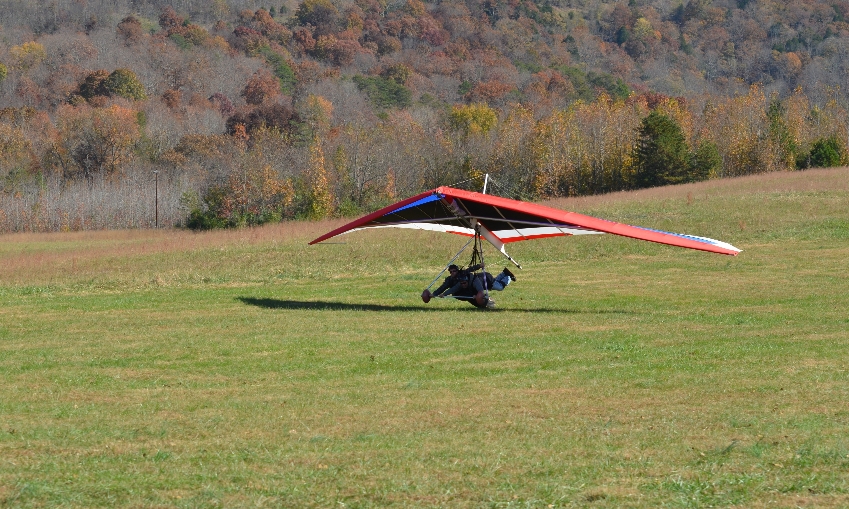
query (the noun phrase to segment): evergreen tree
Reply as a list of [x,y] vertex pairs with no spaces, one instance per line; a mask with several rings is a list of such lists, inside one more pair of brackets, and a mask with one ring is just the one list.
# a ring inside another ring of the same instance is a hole
[[718,148],[712,141],[704,141],[693,151],[690,161],[690,170],[686,181],[693,182],[701,181],[709,179],[712,175],[716,175],[721,167],[722,161]]
[[773,97],[770,102],[767,113],[767,117],[769,121],[769,129],[770,137],[779,152],[780,158],[785,164],[787,168],[793,168],[797,157],[798,148],[796,145],[789,127],[785,119],[787,110],[786,106],[776,97]]
[[647,117],[642,120],[638,133],[637,145],[635,151],[636,171],[635,178],[637,187],[653,187],[680,183],[688,181],[691,168],[689,152],[683,132],[679,124],[674,119],[654,109]]
[[829,136],[831,137],[818,139],[812,146],[810,154],[810,163],[811,167],[822,168],[840,166],[845,159],[845,152],[839,140],[836,136]]

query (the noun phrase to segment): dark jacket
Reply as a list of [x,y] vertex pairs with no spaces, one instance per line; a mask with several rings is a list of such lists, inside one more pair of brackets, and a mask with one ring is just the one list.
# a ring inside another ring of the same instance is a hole
[[458,293],[461,288],[460,283],[463,281],[468,281],[470,288],[473,286],[474,272],[482,267],[478,264],[465,269],[459,270],[455,276],[448,276],[441,285],[431,294],[436,297],[454,295],[459,295]]

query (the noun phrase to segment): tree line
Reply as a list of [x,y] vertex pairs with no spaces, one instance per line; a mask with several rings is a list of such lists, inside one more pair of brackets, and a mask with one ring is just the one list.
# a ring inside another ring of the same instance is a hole
[[[480,185],[483,174],[491,174],[511,197],[531,199],[592,194],[748,174],[846,164],[848,134],[844,92],[838,87],[782,89],[775,80],[724,90],[689,90],[681,96],[650,91],[645,81],[626,81],[603,59],[589,66],[593,49],[572,9],[531,2],[431,4],[410,0],[393,5],[363,0],[346,4],[322,0],[305,0],[296,6],[229,12],[221,2],[214,21],[202,26],[166,4],[154,17],[107,14],[74,28],[74,12],[57,10],[54,27],[41,33],[5,30],[0,52],[0,231],[44,231],[151,226],[157,214],[160,224],[204,228],[262,224],[270,221],[355,215],[428,188],[462,182]],[[650,5],[616,4],[599,19],[596,49],[618,49],[645,64],[663,48],[646,43],[661,26],[705,35],[702,25],[729,26],[751,7],[716,10],[716,3],[692,2],[663,16]],[[837,34],[807,43],[809,48],[840,38],[836,3],[823,26]],[[696,56],[699,41],[683,38]]]

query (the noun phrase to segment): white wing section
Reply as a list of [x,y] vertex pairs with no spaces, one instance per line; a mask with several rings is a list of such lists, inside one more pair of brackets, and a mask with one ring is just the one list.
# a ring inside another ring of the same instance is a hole
[[[498,240],[505,243],[551,237],[576,235],[605,234],[602,232],[588,229],[547,226],[545,227],[533,227],[514,229],[496,230],[488,233],[496,238],[487,239],[497,247]],[[398,223],[357,228],[341,233],[345,234],[366,229],[385,228],[398,228],[413,229],[457,234],[467,236],[474,236],[474,230],[470,228],[432,223]],[[692,237],[701,239],[700,237]]]
[[695,239],[704,242],[723,248],[733,251],[740,252],[741,250],[728,243],[724,242],[718,240],[705,237],[696,236],[692,235],[688,235],[678,234],[681,236],[687,238]]
[[547,226],[545,227],[533,227],[503,230],[498,230],[491,232],[505,243],[551,237],[593,234],[602,234],[605,233],[588,229]]
[[519,268],[522,266],[506,252],[504,242],[500,239],[492,232],[484,228],[480,228],[481,236],[497,249],[501,254],[507,258]]
[[474,236],[474,230],[469,228],[432,223],[401,223],[397,224],[394,224],[371,226],[353,229],[342,233],[344,234],[367,229],[382,228],[398,228],[413,229],[458,234],[466,236]]
[[[490,231],[482,228],[481,235],[503,255],[517,266],[521,268],[520,264],[507,253],[505,247],[506,243],[552,237],[595,234],[605,234],[602,232],[588,229],[547,226],[541,227],[531,227]],[[419,223],[400,223],[370,226],[352,229],[344,232],[339,235],[367,229],[382,228],[397,228],[412,229],[457,234],[470,237],[474,235],[474,229],[457,226],[423,222]]]

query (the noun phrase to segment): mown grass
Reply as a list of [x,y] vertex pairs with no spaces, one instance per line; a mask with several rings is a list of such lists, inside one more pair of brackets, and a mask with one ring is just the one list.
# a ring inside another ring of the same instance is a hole
[[417,296],[461,242],[456,237],[414,232],[360,232],[341,238],[343,244],[305,246],[332,224],[305,223],[234,232],[117,232],[4,236],[0,243],[0,505],[14,507],[333,507],[846,507],[849,503],[849,409],[847,259],[849,255],[849,171],[831,170],[735,180],[560,202],[558,206],[635,224],[720,238],[745,250],[735,259],[606,236],[519,243],[509,247],[525,267],[516,283],[496,297],[500,308],[489,313],[442,299],[424,305]]

